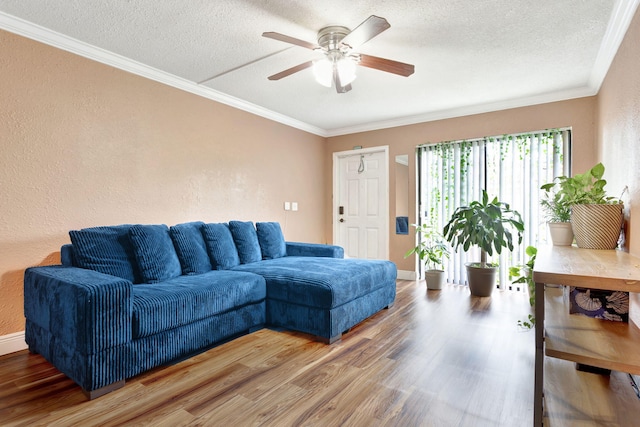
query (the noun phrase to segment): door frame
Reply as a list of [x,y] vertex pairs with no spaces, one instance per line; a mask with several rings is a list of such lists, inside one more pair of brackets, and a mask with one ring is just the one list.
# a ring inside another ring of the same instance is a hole
[[340,172],[338,165],[341,158],[364,154],[384,153],[384,172],[386,180],[383,198],[386,208],[384,212],[383,232],[386,237],[386,244],[383,251],[384,259],[389,259],[389,247],[390,243],[389,228],[389,190],[390,186],[389,179],[389,145],[374,147],[337,152],[333,152],[333,184],[332,207],[333,241],[336,245],[339,239],[338,220],[338,199]]

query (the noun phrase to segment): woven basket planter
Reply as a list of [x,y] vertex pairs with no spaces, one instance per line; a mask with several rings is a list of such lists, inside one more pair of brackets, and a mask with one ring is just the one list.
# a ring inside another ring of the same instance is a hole
[[623,222],[623,204],[577,204],[572,206],[571,222],[577,245],[581,248],[596,249],[615,249],[619,238]]

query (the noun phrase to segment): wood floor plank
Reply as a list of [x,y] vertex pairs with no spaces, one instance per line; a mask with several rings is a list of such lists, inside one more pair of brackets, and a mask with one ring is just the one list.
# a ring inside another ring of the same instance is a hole
[[[383,310],[355,327],[332,345],[323,345],[304,333],[265,329],[235,339],[178,363],[155,369],[128,380],[125,387],[88,402],[77,385],[60,373],[40,356],[24,351],[0,357],[0,424],[11,426],[81,425],[86,426],[146,425],[187,426],[387,426],[528,426],[532,424],[534,333],[517,328],[517,322],[530,312],[527,296],[497,292],[490,298],[470,297],[467,287],[448,285],[441,291],[425,291],[424,282],[398,280],[396,304],[391,308]],[[546,422],[553,426],[592,425],[625,425],[621,420],[640,420],[640,402],[632,392],[624,373],[613,373],[611,378],[578,372],[568,362],[546,359]],[[606,397],[601,399],[587,391],[598,387]]]

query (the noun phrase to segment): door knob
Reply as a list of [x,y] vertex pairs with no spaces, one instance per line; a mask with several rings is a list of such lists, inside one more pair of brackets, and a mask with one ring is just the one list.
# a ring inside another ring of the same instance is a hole
[[341,217],[339,220],[340,223],[343,223],[344,221],[343,217],[342,219]]

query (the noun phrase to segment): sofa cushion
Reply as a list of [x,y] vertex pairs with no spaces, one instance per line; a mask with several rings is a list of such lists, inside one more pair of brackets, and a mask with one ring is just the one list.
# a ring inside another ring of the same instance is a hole
[[170,226],[170,236],[173,241],[178,258],[180,262],[183,274],[188,275],[201,274],[212,270],[212,266],[209,257],[203,235],[201,229],[204,224],[203,222],[191,222]]
[[129,230],[129,234],[140,273],[142,281],[146,283],[156,283],[181,275],[181,266],[172,241],[169,234],[169,229],[165,224],[159,225],[134,225]]
[[71,230],[69,233],[78,267],[92,270],[122,278],[138,284],[140,279],[133,249],[129,236],[130,223],[121,225],[93,227],[76,230]]
[[189,324],[195,321],[232,310],[264,300],[266,296],[265,282],[263,278],[254,274],[231,271],[218,271],[214,270],[200,275],[187,276],[183,275],[166,281],[160,284],[143,284],[132,287],[133,303],[133,338],[135,339]]
[[397,274],[396,265],[390,261],[378,260],[348,259],[316,257],[300,257],[288,256],[281,258],[237,266],[233,270],[251,272],[262,275],[266,280],[268,298],[316,308],[332,309],[395,282]]
[[287,255],[287,249],[285,240],[279,222],[256,222],[256,231],[263,259],[276,259]]
[[253,263],[262,260],[262,255],[256,231],[253,222],[229,221],[229,227],[235,243],[241,264]]
[[201,229],[205,242],[211,263],[213,268],[217,270],[223,270],[232,268],[240,264],[240,261],[236,247],[228,225],[224,223],[211,223],[203,225]]

